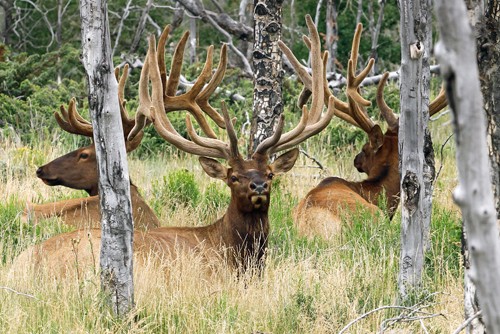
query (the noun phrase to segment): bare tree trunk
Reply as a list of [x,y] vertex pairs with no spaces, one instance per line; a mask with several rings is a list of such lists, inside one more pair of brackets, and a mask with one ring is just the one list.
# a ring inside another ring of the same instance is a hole
[[82,61],[88,77],[89,91],[89,108],[91,113],[99,175],[99,190],[101,213],[102,236],[100,260],[102,288],[109,299],[112,308],[116,315],[125,315],[133,306],[133,254],[132,250],[133,236],[133,221],[131,211],[130,184],[124,138],[115,134],[123,133],[118,98],[118,86],[113,71],[110,36],[107,13],[107,0],[80,0],[80,7],[82,34]]
[[196,52],[197,40],[197,28],[196,19],[194,18],[190,18],[190,22],[189,20],[190,26],[189,44],[190,56],[190,64],[194,64],[197,60]]
[[[500,178],[499,174],[500,162],[500,114],[499,110],[500,100],[500,71],[497,64],[500,54],[498,49],[499,43],[499,1],[495,0],[488,1],[485,9],[481,0],[466,0],[468,16],[477,36],[478,64],[481,81],[481,89],[488,122],[487,126],[489,138],[488,142],[491,168],[491,176],[496,205],[497,217],[497,224],[500,219]],[[476,292],[477,290],[471,277],[471,268],[466,264],[470,263],[465,227],[463,225],[464,235],[462,247],[464,251],[464,284],[465,318],[467,319],[477,313],[480,309]],[[485,333],[484,321],[480,318],[471,322],[467,329],[468,333],[479,334]]]
[[12,0],[0,0],[0,42],[5,43],[3,44],[9,45],[11,41],[10,40],[10,32],[12,28],[13,20],[13,13],[14,7],[13,9],[14,1]]
[[133,0],[128,0],[126,5],[123,9],[123,12],[120,19],[120,23],[119,23],[115,39],[115,42],[112,51],[112,56],[114,56],[120,40],[126,18],[129,16],[130,12],[130,8],[132,1]]
[[254,5],[254,48],[253,55],[254,77],[253,112],[249,152],[250,155],[261,141],[273,134],[275,122],[283,112],[282,91],[282,54],[276,43],[281,39],[281,33],[282,25],[281,21],[282,13],[281,7],[282,3],[280,0],[255,0]]
[[386,2],[386,0],[379,0],[379,11],[376,25],[370,28],[371,36],[372,40],[371,41],[371,53],[370,57],[375,59],[374,65],[372,69],[372,74],[375,74],[379,72],[378,65],[378,51],[377,53],[378,45],[378,41],[380,34],[382,24],[384,15],[384,11]]
[[428,112],[430,83],[430,73],[429,58],[431,34],[431,0],[411,0],[409,1],[400,1],[400,10],[402,59],[400,88],[401,110],[399,137],[401,176],[402,229],[401,234],[402,247],[401,252],[399,277],[398,282],[400,294],[403,300],[407,298],[413,289],[418,289],[420,285],[424,262],[424,253],[429,243],[432,184],[434,177],[434,166],[432,146],[427,125],[429,116]]
[[337,21],[337,9],[334,0],[327,0],[326,17],[326,50],[329,52],[330,56],[328,59],[326,66],[326,72],[335,72],[336,68],[335,64],[337,49],[338,34]]
[[129,50],[129,53],[135,53],[143,36],[143,34],[148,16],[149,16],[149,12],[153,4],[153,0],[148,0],[145,6],[142,11],[134,37]]
[[[468,250],[466,227],[463,225],[461,244],[462,242],[462,254],[464,269],[464,315],[465,320],[472,318],[481,310],[479,305],[476,286],[475,285],[471,278],[470,252]],[[482,334],[486,333],[484,321],[483,317],[477,317],[469,323],[466,328],[467,334]]]
[[361,19],[363,12],[363,0],[358,0],[357,14],[356,17],[356,25],[360,23],[361,23]]
[[[249,17],[251,16],[248,14],[252,12],[253,4],[249,2],[249,0],[241,0],[239,8],[239,22],[243,25],[248,26]],[[253,44],[247,40],[241,40],[239,44],[239,48],[241,52],[245,57],[248,61],[252,58],[252,50]]]
[[489,139],[489,150],[492,181],[497,215],[497,219],[500,225],[500,122],[500,70],[498,62],[500,58],[500,0],[488,0],[484,14],[478,24],[478,48],[479,70],[480,76],[483,80],[481,86],[487,118],[487,127]]
[[467,16],[464,0],[436,0],[435,3],[441,38],[436,47],[436,53],[442,65],[442,75],[446,82],[447,97],[454,116],[455,136],[457,148],[457,165],[459,176],[459,185],[454,192],[454,199],[461,209],[464,223],[468,237],[470,257],[470,277],[476,286],[488,333],[500,333],[500,290],[497,285],[500,280],[500,247],[493,194],[489,176],[488,150],[486,140],[486,131],[478,69],[476,63],[477,57],[474,38]]

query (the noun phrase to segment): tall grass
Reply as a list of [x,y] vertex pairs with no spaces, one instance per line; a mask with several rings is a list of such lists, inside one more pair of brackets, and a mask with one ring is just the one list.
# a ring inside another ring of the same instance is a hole
[[[299,199],[325,175],[340,175],[348,179],[361,178],[351,166],[355,151],[350,147],[329,148],[323,144],[331,140],[331,134],[326,132],[303,146],[329,169],[325,171],[310,167],[315,164],[302,156],[293,171],[279,178],[274,184],[270,210],[271,230],[266,267],[261,275],[237,278],[233,271],[222,268],[208,276],[200,260],[191,254],[169,264],[168,274],[149,266],[142,273],[135,273],[135,289],[136,309],[127,319],[116,319],[103,307],[98,274],[81,279],[56,280],[27,271],[13,275],[11,260],[31,244],[67,230],[57,219],[49,220],[35,227],[23,221],[21,215],[26,201],[45,202],[83,195],[63,188],[50,188],[38,181],[34,174],[36,165],[66,152],[62,148],[44,144],[37,148],[23,148],[8,142],[0,144],[0,227],[1,245],[0,284],[0,332],[11,333],[329,333],[337,332],[354,319],[371,310],[397,304],[397,276],[399,268],[400,219],[399,214],[391,221],[373,218],[364,214],[351,216],[338,239],[328,242],[319,238],[307,239],[299,237],[292,221],[292,212]],[[436,184],[432,225],[432,244],[427,256],[422,289],[412,302],[430,314],[443,314],[420,321],[391,323],[383,321],[400,315],[401,309],[384,309],[373,313],[351,326],[348,333],[376,333],[384,323],[395,333],[418,333],[426,331],[434,333],[449,333],[462,322],[462,272],[460,258],[460,217],[450,198],[451,189],[456,183],[453,146],[449,142],[443,151],[443,156],[437,153],[437,166],[444,164]],[[208,224],[223,215],[230,191],[221,181],[208,179],[194,157],[171,159],[159,157],[136,159],[130,159],[131,178],[155,209],[165,226],[194,226]],[[451,131],[442,124],[445,119],[431,124],[437,152]],[[176,189],[180,179],[190,184],[189,188]],[[17,154],[21,148],[29,153]]]

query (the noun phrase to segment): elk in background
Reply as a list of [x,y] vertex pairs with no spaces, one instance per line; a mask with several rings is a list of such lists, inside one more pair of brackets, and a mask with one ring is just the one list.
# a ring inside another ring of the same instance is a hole
[[[268,211],[270,202],[272,180],[274,176],[289,171],[293,166],[299,154],[298,148],[293,148],[275,159],[273,163],[268,163],[270,154],[289,149],[324,129],[333,117],[333,98],[329,103],[327,112],[323,113],[324,86],[323,79],[323,65],[320,58],[319,37],[313,26],[308,22],[314,44],[311,52],[315,55],[313,76],[315,83],[312,89],[312,101],[310,111],[305,105],[299,125],[283,135],[284,117],[280,118],[274,135],[261,143],[248,161],[240,155],[235,128],[223,103],[221,108],[225,131],[229,140],[229,144],[210,135],[216,133],[200,120],[205,115],[199,114],[196,118],[206,137],[197,134],[188,114],[186,120],[190,140],[183,138],[172,125],[166,114],[176,108],[183,110],[187,105],[195,106],[199,98],[205,99],[216,89],[212,83],[222,79],[228,58],[226,45],[222,46],[219,67],[204,89],[204,81],[197,82],[190,91],[190,101],[178,99],[174,96],[178,83],[183,50],[176,49],[168,81],[163,60],[165,42],[169,29],[165,29],[160,38],[157,55],[155,38],[150,36],[148,56],[141,76],[140,91],[140,107],[136,119],[136,127],[129,136],[129,140],[134,140],[134,136],[148,120],[152,121],[156,130],[168,142],[183,151],[200,156],[199,160],[202,167],[209,176],[223,180],[231,190],[231,200],[225,214],[213,224],[201,227],[161,227],[144,232],[136,231],[134,238],[134,254],[138,261],[134,267],[140,267],[143,259],[151,256],[155,259],[178,257],[180,251],[196,251],[206,258],[224,258],[231,266],[243,271],[254,265],[261,268],[264,263],[269,227]],[[14,266],[26,263],[42,264],[54,274],[67,274],[75,264],[74,254],[78,254],[79,267],[97,268],[101,232],[98,228],[89,231],[81,230],[55,236],[27,250],[18,257]],[[202,73],[211,73],[212,46],[207,51],[207,60]],[[206,113],[220,113],[205,104],[198,109]],[[151,79],[152,96],[149,95],[147,76]],[[229,167],[223,165],[215,159],[226,159]],[[175,101],[168,105],[164,101]]]
[[[363,130],[368,136],[368,142],[363,146],[362,151],[355,157],[354,165],[359,172],[363,172],[368,175],[367,179],[359,182],[348,181],[338,177],[328,177],[308,193],[305,198],[301,200],[294,213],[294,221],[300,234],[306,236],[319,236],[327,239],[338,234],[341,229],[343,215],[363,211],[372,215],[382,214],[379,204],[385,209],[385,213],[391,220],[399,204],[400,184],[398,142],[399,120],[384,101],[383,90],[389,73],[384,74],[378,86],[377,95],[377,105],[388,126],[385,135],[382,131],[380,126],[372,121],[364,108],[372,104],[360,95],[360,85],[372,68],[374,60],[370,59],[367,66],[356,77],[356,67],[362,30],[362,25],[358,24],[354,37],[348,67],[347,86],[346,93],[348,100],[347,104],[332,96],[325,79],[325,104],[328,98],[335,98],[335,115],[347,122]],[[299,105],[308,100],[310,94],[312,78],[303,67],[285,44],[281,43],[281,48],[294,67],[304,85]],[[429,112],[431,116],[447,106],[444,90],[440,94],[429,106]],[[307,46],[311,49],[311,42],[306,36],[304,40]],[[323,56],[323,62],[327,61],[327,52]]]
[[[98,190],[98,178],[96,154],[94,144],[78,149],[56,159],[37,169],[36,174],[44,183],[50,186],[62,185],[74,189],[84,190],[91,196],[84,198],[71,199],[43,204],[29,204],[24,214],[26,219],[33,219],[35,224],[39,219],[53,217],[61,217],[65,224],[78,228],[100,226],[101,217]],[[72,134],[81,135],[92,138],[93,134],[92,125],[79,114],[76,108],[76,102],[74,98],[70,100],[67,111],[61,104],[60,113],[54,113],[57,122],[62,129]],[[133,212],[134,223],[136,228],[147,229],[161,226],[158,218],[143,198],[135,185],[131,184],[130,190]],[[135,120],[129,118],[125,108],[124,89],[128,75],[128,65],[125,65],[123,72],[119,79],[119,68],[115,68],[115,77],[119,80],[118,91],[122,124],[125,138],[129,135],[135,124]],[[126,141],[126,151],[131,152],[139,146],[143,136],[142,132],[132,141]]]

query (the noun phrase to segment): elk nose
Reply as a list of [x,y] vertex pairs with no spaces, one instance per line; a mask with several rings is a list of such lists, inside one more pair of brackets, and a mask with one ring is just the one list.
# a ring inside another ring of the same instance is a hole
[[36,171],[36,175],[39,176],[43,174],[43,170],[42,167],[39,167]]
[[268,184],[265,182],[258,183],[254,182],[251,182],[250,185],[250,189],[254,191],[254,192],[258,194],[262,194],[268,188]]

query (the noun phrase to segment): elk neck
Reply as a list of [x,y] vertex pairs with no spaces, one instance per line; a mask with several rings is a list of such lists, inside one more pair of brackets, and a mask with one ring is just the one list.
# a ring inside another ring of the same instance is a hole
[[255,261],[262,261],[267,247],[267,240],[269,232],[269,223],[267,206],[259,210],[255,210],[248,212],[244,212],[238,208],[236,199],[232,197],[228,209],[222,218],[215,223],[216,229],[223,247],[230,249],[233,253],[233,264],[237,266],[243,265],[244,267],[251,263],[255,263]]
[[355,186],[361,196],[374,205],[378,205],[382,195],[385,194],[385,203],[387,212],[391,220],[399,204],[400,196],[400,180],[399,165],[398,144],[398,140],[397,136],[386,136],[386,141],[383,145],[390,145],[391,147],[390,153],[384,163],[379,166],[368,179],[355,183]]

